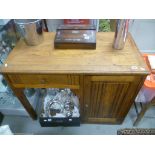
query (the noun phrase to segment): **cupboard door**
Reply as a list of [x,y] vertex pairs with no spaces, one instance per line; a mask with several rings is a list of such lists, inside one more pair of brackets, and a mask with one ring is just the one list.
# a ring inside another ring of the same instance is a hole
[[[89,122],[104,123],[117,123],[119,118],[124,117],[125,113],[126,113],[130,106],[129,105],[133,97],[135,91],[135,88],[137,88],[133,83],[134,83],[135,77],[133,76],[85,76],[84,83],[84,100],[85,106],[84,110],[85,114],[85,121]],[[130,91],[133,87],[132,94],[131,91]],[[120,111],[124,109],[124,112]],[[125,99],[129,98],[128,99],[128,100]]]

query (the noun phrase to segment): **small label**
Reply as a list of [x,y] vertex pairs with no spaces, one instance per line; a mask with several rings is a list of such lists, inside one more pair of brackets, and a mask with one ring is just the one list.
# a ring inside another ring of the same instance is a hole
[[6,63],[5,66],[6,67],[9,65]]
[[73,119],[69,119],[70,123],[72,120]]
[[137,70],[139,68],[136,66],[131,66],[132,71],[133,70]]
[[51,120],[53,119],[48,119],[49,122],[53,121]]

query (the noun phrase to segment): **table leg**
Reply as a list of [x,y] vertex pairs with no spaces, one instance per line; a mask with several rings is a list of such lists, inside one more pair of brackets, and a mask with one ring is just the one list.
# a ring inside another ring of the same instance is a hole
[[138,114],[136,119],[133,125],[133,126],[137,126],[140,121],[143,117],[146,111],[149,109],[150,105],[149,103],[146,103],[142,108],[139,114]]
[[29,102],[27,98],[24,93],[24,89],[18,88],[13,88],[13,91],[16,96],[20,101],[21,103],[24,107],[27,112],[28,112],[32,119],[36,120],[37,119],[37,115],[31,104]]
[[12,90],[16,96],[20,101],[22,105],[23,105],[25,109],[31,117],[32,119],[36,120],[37,119],[37,115],[31,104],[29,102],[27,98],[24,93],[24,88],[15,88],[11,83],[7,75],[5,74],[2,75],[6,78],[5,79]]

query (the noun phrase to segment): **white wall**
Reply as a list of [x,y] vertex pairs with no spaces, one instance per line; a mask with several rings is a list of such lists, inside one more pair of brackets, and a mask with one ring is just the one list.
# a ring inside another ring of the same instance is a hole
[[155,52],[155,19],[151,20],[149,19],[147,20],[134,20],[133,24],[131,26],[129,31],[130,31],[138,47],[141,52]]
[[63,22],[63,19],[46,19],[48,30],[50,32],[54,31],[55,32],[58,26],[63,24],[64,20]]

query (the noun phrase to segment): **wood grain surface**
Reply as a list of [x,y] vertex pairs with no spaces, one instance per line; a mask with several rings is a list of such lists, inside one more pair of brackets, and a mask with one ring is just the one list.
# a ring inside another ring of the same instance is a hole
[[73,74],[71,73],[98,74],[109,74],[113,73],[120,74],[147,74],[148,72],[145,64],[130,35],[128,37],[127,41],[123,50],[116,50],[112,48],[112,45],[114,36],[114,32],[97,32],[97,45],[96,50],[83,50],[79,49],[70,50],[72,49],[66,50],[54,49],[54,41],[55,33],[51,32],[52,33],[44,33],[44,42],[37,46],[27,46],[23,40],[19,41],[16,46],[10,54],[7,59],[5,63],[1,68],[1,73],[61,73],[68,73]]

